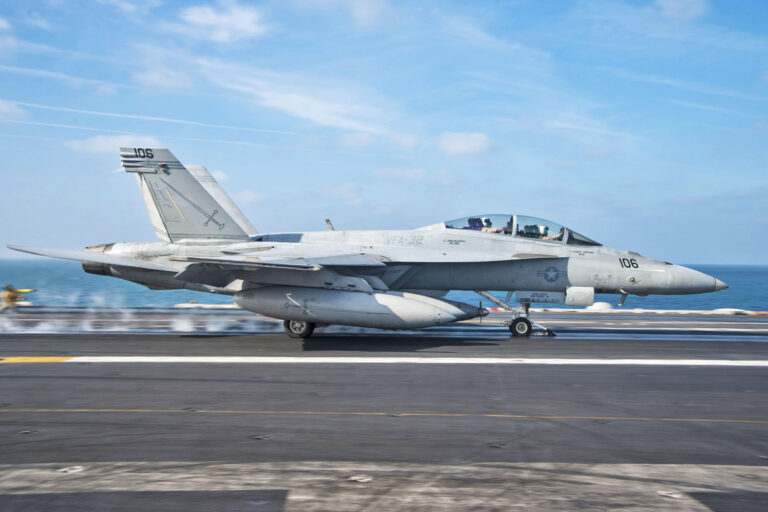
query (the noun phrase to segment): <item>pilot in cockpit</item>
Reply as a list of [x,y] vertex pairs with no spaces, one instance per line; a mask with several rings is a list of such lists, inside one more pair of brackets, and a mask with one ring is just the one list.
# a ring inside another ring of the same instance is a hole
[[483,217],[482,220],[483,226],[481,230],[482,231],[484,232],[497,233],[501,232],[503,229],[502,227],[493,227],[492,222],[488,217]]
[[547,235],[540,238],[543,240],[562,240],[564,233],[565,228],[561,227],[560,231],[557,233],[553,235],[548,235],[548,226],[547,229]]

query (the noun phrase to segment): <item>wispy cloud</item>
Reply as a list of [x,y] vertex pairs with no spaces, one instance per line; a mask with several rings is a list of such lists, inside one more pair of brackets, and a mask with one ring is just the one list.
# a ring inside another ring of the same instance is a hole
[[[360,90],[344,82],[303,75],[276,72],[237,62],[199,56],[180,51],[174,51],[154,46],[143,45],[139,47],[141,53],[150,57],[150,66],[138,73],[152,72],[154,66],[165,66],[191,75],[199,87],[213,87],[229,94],[235,92],[241,95],[240,99],[254,101],[257,105],[282,112],[296,118],[307,120],[317,125],[375,134],[386,133],[385,124],[393,117],[395,109],[372,90]],[[165,86],[171,90],[174,84],[170,83]]]
[[444,133],[438,137],[437,142],[438,148],[444,153],[450,155],[461,155],[482,153],[487,151],[492,148],[493,144],[489,137],[482,133]]
[[389,136],[390,141],[396,146],[403,149],[412,149],[419,145],[419,138],[417,135],[408,133],[391,133]]
[[77,151],[93,153],[114,153],[120,147],[130,147],[134,146],[145,147],[161,147],[161,143],[155,137],[143,135],[99,135],[83,140],[73,140],[68,142],[67,146]]
[[294,0],[293,3],[300,8],[316,10],[322,9],[326,10],[331,9],[335,9],[344,11],[351,16],[358,28],[368,28],[377,23],[389,7],[387,0]]
[[555,169],[572,169],[580,167],[580,165],[578,162],[570,161],[557,160],[553,161],[547,163],[547,165]]
[[358,148],[367,147],[378,142],[386,142],[391,144],[400,149],[412,149],[419,145],[419,137],[414,134],[393,132],[385,135],[381,134],[376,134],[368,132],[359,132],[340,135],[340,142],[342,146],[350,148]]
[[110,61],[110,58],[102,55],[98,55],[65,48],[61,48],[43,44],[30,42],[8,35],[2,35],[0,38],[0,52],[9,53],[26,53],[48,55],[73,57],[97,61]]
[[569,143],[575,143],[582,147],[589,158],[600,159],[612,155],[620,146],[626,149],[643,137],[629,131],[615,128],[611,124],[592,114],[589,108],[581,107],[576,103],[569,105],[558,102],[561,108],[559,113],[550,107],[539,113],[548,117],[542,118],[531,116],[521,116],[517,118],[502,118],[498,120],[511,129],[528,134],[538,133],[557,136]]
[[[117,130],[93,127],[60,123],[6,119],[0,119],[0,122],[20,125],[37,126],[70,130],[111,133],[133,136],[143,136],[145,135],[123,130]],[[276,149],[286,149],[280,146],[275,145],[256,143],[248,141],[221,139],[167,135],[158,135],[153,137],[162,137],[162,139],[183,140],[195,142],[201,142],[223,144],[248,146],[252,147]],[[295,151],[318,151],[309,148],[294,147],[290,148]]]
[[3,100],[0,100],[0,120],[4,121],[9,120],[15,120],[22,119],[26,116],[26,112],[20,107],[15,103]]
[[625,130],[614,128],[612,120],[605,118],[605,105],[597,103],[562,86],[561,81],[554,76],[548,76],[543,79],[534,80],[529,76],[525,75],[519,80],[491,72],[472,72],[467,75],[472,79],[471,86],[489,95],[495,95],[510,99],[504,102],[504,108],[511,108],[515,111],[513,115],[496,117],[505,127],[524,132],[545,132],[569,139],[583,145],[604,145],[606,138],[636,139],[636,135]]
[[213,59],[189,57],[176,55],[176,61],[191,65],[197,72],[199,77],[224,90],[235,91],[255,101],[261,106],[277,110],[297,118],[308,120],[318,125],[376,134],[386,132],[384,125],[391,118],[393,108],[375,104],[371,102],[373,95],[370,91],[360,92],[351,87],[330,81],[305,76],[279,73],[263,70],[246,65]]
[[637,73],[619,69],[604,67],[597,67],[596,69],[608,72],[617,77],[626,80],[661,85],[703,94],[721,96],[753,101],[768,101],[768,97],[758,96],[747,94],[741,92],[704,83],[687,81],[669,77],[657,75]]
[[360,27],[368,27],[376,23],[381,17],[388,7],[386,0],[340,0],[340,2],[348,9],[356,23]]
[[477,46],[500,50],[505,50],[516,49],[516,46],[494,36],[464,18],[453,17],[443,19],[443,25],[446,32],[455,37],[467,43]]
[[584,152],[585,157],[591,160],[602,160],[606,159],[610,157],[614,154],[614,149],[610,147],[606,146],[594,146],[586,149]]
[[69,130],[74,130],[98,132],[105,132],[136,135],[130,132],[119,130],[104,129],[86,126],[73,125],[69,124],[35,121],[17,120],[3,119],[1,122],[22,125],[58,128]]
[[6,100],[0,100],[0,101],[26,107],[38,109],[76,113],[90,115],[117,118],[141,120],[205,127],[244,131],[273,133],[293,135],[296,132],[266,129],[246,127],[206,123],[188,120],[151,116],[136,114],[129,114],[88,110],[63,107],[24,102],[14,102]]
[[46,31],[54,29],[52,25],[38,13],[34,11],[28,13],[25,19],[25,21],[27,24]]
[[549,54],[543,50],[535,49],[517,42],[507,40],[494,35],[479,26],[466,18],[456,17],[444,17],[442,21],[445,32],[454,37],[468,44],[484,48],[501,52],[510,52],[518,54],[523,54],[532,58],[548,58]]
[[0,30],[6,30],[11,28],[11,26],[9,22],[5,19],[1,17],[0,18]]
[[428,174],[427,170],[420,168],[406,168],[404,169],[385,169],[377,171],[374,174],[379,177],[386,178],[392,178],[407,181],[419,181],[425,178]]
[[[262,106],[278,110],[298,118],[305,119],[322,126],[328,126],[372,133],[385,133],[382,123],[391,118],[392,107],[380,107],[367,103],[362,94],[338,84],[312,78],[266,71],[239,64],[213,59],[198,58],[179,53],[171,53],[159,48],[143,47],[146,53],[153,56],[153,65],[161,68],[144,69],[136,73],[135,78],[144,82],[148,73],[177,73],[180,67],[172,68],[162,59],[174,62],[183,69],[195,70],[197,77],[225,90],[240,92],[256,100]],[[0,72],[60,81],[72,86],[94,86],[101,92],[110,93],[121,88],[137,89],[137,86],[114,83],[46,70],[11,66],[0,64]],[[173,81],[158,81],[152,84],[173,88]]]
[[516,75],[513,80],[522,80],[529,81],[543,76],[547,77],[552,73],[553,63],[552,56],[548,51],[512,40],[507,37],[501,37],[494,34],[484,28],[475,21],[467,18],[447,15],[438,20],[443,31],[450,39],[450,43],[459,42],[464,46],[481,50],[483,54],[492,53],[505,57],[498,63],[508,77],[513,69]]
[[612,137],[627,138],[637,138],[637,136],[626,132],[613,130],[604,126],[604,124],[592,119],[583,118],[579,119],[570,118],[565,120],[548,120],[543,123],[544,127],[560,130],[573,131]]
[[[601,40],[616,47],[629,41],[627,35],[641,36],[645,41],[634,41],[639,48],[649,40],[658,40],[683,43],[691,45],[729,50],[753,52],[763,52],[768,50],[768,39],[763,35],[734,30],[698,21],[708,12],[707,3],[693,0],[674,0],[654,2],[653,4],[640,5],[606,0],[585,0],[579,3],[573,14],[575,22],[579,23],[579,27],[586,25],[590,31],[589,36],[595,40]],[[582,32],[578,30],[577,34],[583,36]]]
[[249,94],[255,97],[261,105],[278,110],[296,117],[311,121],[319,125],[375,132],[383,131],[378,123],[384,115],[374,107],[356,103],[349,103],[343,97],[331,98],[322,98],[315,96],[308,90],[286,84],[287,90],[276,83],[260,83],[244,79],[238,84],[224,80],[220,85]]
[[[169,135],[153,135],[164,140],[178,140],[207,143],[243,146],[284,151],[314,153],[333,153],[342,155],[397,159],[402,160],[407,158],[400,155],[389,153],[380,154],[345,151],[338,151],[327,148],[320,148],[302,147],[293,145],[287,146],[272,144],[265,144],[241,140],[223,139]],[[133,136],[142,136],[144,135],[124,130],[116,130],[70,124],[0,118],[0,123],[16,124],[20,125],[35,126],[73,130],[121,134]]]
[[341,134],[340,141],[344,147],[357,148],[365,147],[371,145],[375,141],[375,137],[372,133],[359,132],[355,133]]
[[327,197],[336,201],[338,201],[348,206],[358,206],[362,205],[364,201],[363,194],[363,188],[361,184],[354,182],[348,182],[325,188],[322,193]]
[[128,86],[107,82],[101,80],[85,78],[52,71],[31,68],[27,68],[4,65],[0,65],[0,72],[30,77],[50,79],[62,82],[72,86],[94,86],[103,92],[112,92],[118,88],[123,88]]
[[215,170],[211,172],[211,174],[216,180],[217,181],[221,183],[227,182],[229,179],[229,175],[225,171],[219,170]]
[[666,101],[672,104],[688,108],[719,113],[740,117],[752,118],[756,117],[741,112],[730,109],[709,105],[671,99],[667,99]]
[[701,18],[709,12],[709,3],[705,0],[655,0],[653,6],[660,14],[662,17],[679,21],[689,21]]
[[432,187],[436,184],[444,186],[452,185],[455,181],[455,176],[449,171],[443,169],[431,171],[423,168],[396,168],[392,169],[383,169],[375,171],[373,174],[378,177],[387,180],[396,180],[408,182],[421,182],[430,187]]
[[68,139],[53,137],[43,136],[25,135],[17,133],[0,133],[0,137],[14,138],[18,138],[34,140],[54,141],[58,142],[61,141],[65,141]]
[[163,25],[168,29],[190,38],[199,39],[220,43],[230,43],[255,39],[267,33],[270,28],[263,22],[263,14],[259,9],[230,0],[231,1],[221,1],[216,4],[189,7],[182,9],[179,13],[180,23],[168,23]]
[[97,0],[99,3],[116,8],[125,14],[134,14],[146,12],[162,4],[162,0]]
[[140,85],[151,88],[174,89],[190,89],[193,85],[193,80],[189,73],[179,69],[175,69],[152,57],[148,56],[142,63],[143,69],[137,72],[133,75],[133,79]]
[[241,203],[250,204],[259,203],[265,200],[266,196],[263,194],[247,189],[239,191],[233,197],[236,202]]

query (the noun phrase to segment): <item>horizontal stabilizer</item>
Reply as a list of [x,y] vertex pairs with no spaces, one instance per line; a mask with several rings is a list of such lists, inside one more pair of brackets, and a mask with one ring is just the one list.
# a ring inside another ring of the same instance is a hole
[[176,270],[170,267],[161,265],[143,260],[128,257],[78,250],[37,248],[21,246],[7,245],[9,249],[32,254],[54,258],[99,263],[110,265],[144,269],[151,270],[170,271],[175,272]]

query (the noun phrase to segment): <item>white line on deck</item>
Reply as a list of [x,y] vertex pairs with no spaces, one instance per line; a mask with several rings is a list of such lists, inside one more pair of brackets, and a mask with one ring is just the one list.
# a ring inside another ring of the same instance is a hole
[[768,367],[768,360],[693,359],[623,359],[601,358],[518,358],[496,357],[322,357],[296,356],[253,356],[249,357],[233,356],[75,356],[71,357],[10,357],[0,358],[0,363],[154,363],[175,364],[179,363],[196,364],[460,364],[489,365],[493,364],[506,365],[622,365],[645,366],[686,366],[709,367]]

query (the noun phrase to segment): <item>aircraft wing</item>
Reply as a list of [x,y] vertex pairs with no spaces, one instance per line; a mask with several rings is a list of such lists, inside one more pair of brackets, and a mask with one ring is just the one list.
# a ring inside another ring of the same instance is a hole
[[536,258],[552,258],[557,256],[550,254],[520,253],[496,253],[473,251],[458,249],[436,249],[417,247],[377,247],[375,254],[369,255],[379,258],[388,263],[395,264],[463,263],[507,261]]
[[292,243],[279,242],[256,242],[248,244],[249,252],[236,251],[230,252],[225,251],[226,256],[216,258],[228,261],[244,260],[291,264],[305,264],[326,267],[378,267],[388,264],[453,263],[488,262],[558,257],[554,254],[525,252],[513,252],[505,253],[469,251],[460,247],[430,248],[415,246],[386,246],[362,247],[358,244]]
[[383,270],[389,265],[412,267],[417,267],[424,264],[490,262],[524,260],[536,258],[555,258],[550,254],[521,253],[494,255],[480,252],[437,250],[415,247],[376,247],[376,253],[360,252],[361,246],[344,247],[337,245],[331,246],[324,244],[265,243],[257,245],[249,244],[249,253],[239,253],[236,247],[226,255],[207,257],[185,256],[171,256],[172,260],[190,264],[186,268],[175,275],[177,279],[223,287],[235,278],[244,279],[256,283],[276,285],[283,284],[312,287],[325,287],[331,283],[342,288],[353,285],[357,290],[372,291],[371,286],[377,289],[388,289],[387,285],[379,278],[377,270]]
[[224,269],[232,270],[237,269],[249,270],[260,269],[277,269],[307,271],[317,271],[323,267],[306,263],[302,260],[282,260],[272,261],[250,260],[242,258],[224,257],[208,257],[176,256],[171,258],[175,261],[194,263],[199,263],[218,266]]
[[[370,270],[393,265],[416,267],[422,264],[509,261],[537,258],[552,258],[557,256],[542,254],[493,254],[455,250],[428,249],[419,247],[377,247],[375,253],[370,248],[336,246],[330,247],[324,244],[293,244],[278,243],[260,245],[246,253],[232,252],[222,256],[201,257],[191,256],[171,256],[168,261],[160,263],[125,256],[78,250],[50,249],[8,245],[10,249],[48,257],[98,263],[140,269],[171,272],[177,280],[224,287],[236,279],[246,279],[252,282],[272,285],[289,284],[297,286],[324,287],[331,283],[340,288],[372,291],[372,286],[378,289],[387,289],[387,285]],[[369,249],[369,253],[359,251]]]
[[263,252],[258,256],[244,255],[238,256],[210,257],[172,257],[173,260],[200,263],[205,263],[224,267],[248,269],[253,268],[271,268],[315,271],[325,267],[378,267],[386,265],[373,257],[358,253],[330,255],[315,257],[308,257],[285,256],[278,253],[271,253],[267,257]]
[[100,263],[111,265],[163,271],[177,272],[177,269],[169,266],[134,258],[87,251],[75,250],[38,248],[8,245],[9,249],[32,254],[62,259]]

